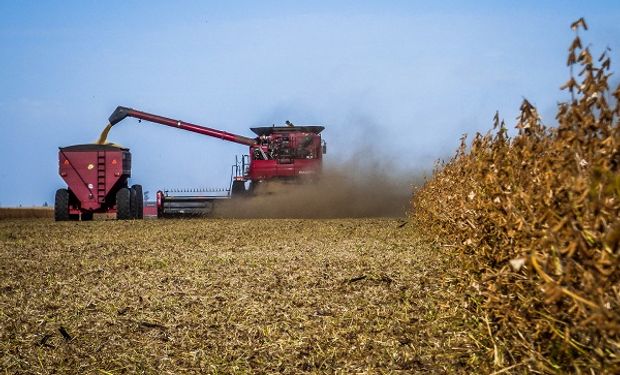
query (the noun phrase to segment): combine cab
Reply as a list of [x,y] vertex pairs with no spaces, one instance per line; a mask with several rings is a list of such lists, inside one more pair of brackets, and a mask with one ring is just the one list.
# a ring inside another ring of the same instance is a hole
[[247,176],[250,181],[257,182],[274,179],[307,178],[311,179],[320,174],[322,163],[322,156],[324,148],[321,143],[320,132],[325,128],[321,126],[295,126],[289,123],[291,126],[277,127],[260,127],[251,129],[257,136],[257,143],[249,147],[251,159]]

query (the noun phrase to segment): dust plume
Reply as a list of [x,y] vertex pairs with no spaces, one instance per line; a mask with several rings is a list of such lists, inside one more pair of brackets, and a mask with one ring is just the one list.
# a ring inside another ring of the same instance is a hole
[[297,183],[270,183],[264,186],[259,186],[257,194],[251,197],[235,199],[217,205],[214,214],[217,217],[272,218],[346,218],[369,217],[404,217],[408,209],[413,185],[421,180],[411,174],[401,177],[376,163],[367,164],[363,161],[347,162],[325,169],[320,179],[316,182],[303,184]]
[[[329,152],[324,157],[323,171],[317,182],[307,183],[270,183],[265,186],[259,186],[257,194],[251,197],[230,200],[215,206],[214,217],[278,218],[349,218],[372,217],[404,217],[410,206],[410,201],[414,185],[422,185],[423,175],[421,171],[399,169],[401,153],[395,152],[398,147],[389,133],[390,126],[383,124],[365,110],[356,108],[337,126],[329,127],[332,149],[339,150],[334,154]],[[299,109],[293,108],[290,112]]]

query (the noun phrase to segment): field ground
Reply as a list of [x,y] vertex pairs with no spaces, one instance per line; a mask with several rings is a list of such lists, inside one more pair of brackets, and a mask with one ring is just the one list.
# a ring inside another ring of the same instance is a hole
[[453,373],[469,363],[475,350],[468,336],[459,283],[458,262],[419,238],[413,227],[399,219],[273,220],[255,219],[108,221],[54,223],[50,219],[0,220],[0,372],[15,373],[269,373],[325,372],[330,373]]

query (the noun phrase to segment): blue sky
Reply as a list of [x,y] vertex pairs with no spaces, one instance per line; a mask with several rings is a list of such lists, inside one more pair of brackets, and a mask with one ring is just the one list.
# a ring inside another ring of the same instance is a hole
[[[540,108],[544,121],[552,125],[555,105],[563,96],[558,87],[567,79],[566,52],[573,35],[568,25],[583,15],[591,28],[583,37],[597,53],[607,46],[612,48],[612,69],[620,60],[620,1],[441,1],[324,1],[256,2],[166,1],[0,1],[0,130],[0,206],[52,203],[54,191],[64,185],[57,173],[57,147],[94,141],[117,104],[250,136],[249,127],[284,122],[323,124],[329,148],[325,164],[335,164],[360,155],[378,160],[401,174],[430,169],[434,160],[453,154],[461,134],[487,130],[497,109],[511,126],[524,96]],[[152,191],[164,187],[227,186],[234,156],[245,152],[245,147],[160,126],[126,120],[112,129],[109,139],[133,150],[133,181]]]

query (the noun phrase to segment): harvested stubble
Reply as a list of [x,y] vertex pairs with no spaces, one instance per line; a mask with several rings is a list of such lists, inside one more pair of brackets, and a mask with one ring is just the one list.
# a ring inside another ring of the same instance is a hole
[[[433,176],[415,195],[412,204],[414,221],[456,247],[470,266],[470,306],[479,319],[480,331],[488,333],[486,339],[477,338],[488,347],[488,357],[497,370],[509,368],[510,372],[579,373],[620,373],[620,122],[620,86],[610,93],[608,86],[610,61],[605,51],[596,63],[577,35],[569,50],[570,79],[562,88],[570,92],[571,100],[558,106],[557,127],[543,127],[535,108],[525,100],[517,126],[518,134],[513,138],[507,137],[505,125],[495,118],[496,134],[477,135],[469,149],[463,144],[454,159],[437,168]],[[581,19],[571,26],[576,32],[587,27]]]
[[52,223],[48,220],[0,221],[0,368],[10,373],[325,373],[440,373],[471,372],[476,363],[475,349],[468,338],[456,257],[440,252],[431,244],[417,240],[418,234],[400,219],[276,220],[212,220],[101,221]]

